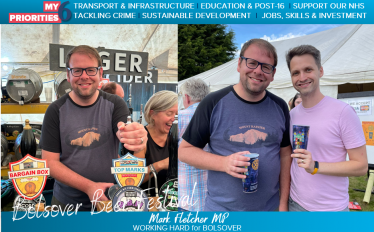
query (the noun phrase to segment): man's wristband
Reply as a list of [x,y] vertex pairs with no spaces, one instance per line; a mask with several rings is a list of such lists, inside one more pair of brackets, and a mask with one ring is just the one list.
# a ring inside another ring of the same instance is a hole
[[314,171],[311,173],[312,175],[316,174],[319,168],[319,164],[318,161],[315,161]]

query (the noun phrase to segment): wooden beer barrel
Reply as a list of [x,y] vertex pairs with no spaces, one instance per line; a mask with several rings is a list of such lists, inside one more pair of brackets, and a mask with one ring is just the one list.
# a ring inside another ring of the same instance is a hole
[[1,136],[1,160],[4,160],[5,156],[6,157],[8,150],[8,142],[6,138],[2,133]]
[[28,103],[34,101],[38,99],[43,89],[43,85],[42,80],[38,73],[37,73],[31,69],[25,68],[18,68],[20,69],[13,70],[11,74],[8,75],[6,87],[9,96],[12,100],[17,102],[21,101],[23,96],[23,102]]
[[59,98],[61,97],[72,90],[70,83],[67,80],[67,73],[65,72],[60,72],[55,79],[54,86],[54,88],[57,98]]

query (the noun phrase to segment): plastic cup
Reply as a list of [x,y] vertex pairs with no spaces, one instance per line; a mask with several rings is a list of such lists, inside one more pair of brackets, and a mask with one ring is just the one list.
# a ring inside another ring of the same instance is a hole
[[47,87],[46,86],[45,91],[46,102],[51,103],[52,101],[52,89],[51,87]]
[[292,143],[293,149],[307,149],[308,139],[309,135],[309,131],[310,127],[309,126],[297,125],[293,125],[293,139]]
[[245,179],[242,179],[243,185],[243,192],[246,193],[253,193],[257,191],[258,185],[258,176],[259,158],[259,154],[255,153],[251,153],[249,154],[245,154],[245,156],[250,158],[250,164],[251,165],[243,167],[247,169],[247,171],[243,174],[247,176],[246,177]]

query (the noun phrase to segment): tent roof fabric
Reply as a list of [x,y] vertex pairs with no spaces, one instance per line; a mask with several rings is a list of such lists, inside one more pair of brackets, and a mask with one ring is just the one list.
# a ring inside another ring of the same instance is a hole
[[[277,50],[278,58],[278,64],[274,80],[268,88],[271,89],[292,87],[290,75],[286,62],[285,56],[288,50],[294,47],[305,44],[313,45],[321,51],[322,64],[324,71],[324,75],[321,80],[320,85],[339,85],[347,83],[369,83],[374,82],[374,25],[345,25],[339,27],[313,34],[286,40],[271,42]],[[238,58],[233,60],[215,68],[190,78],[202,78],[210,87],[212,92],[224,87],[235,84],[239,82],[239,74],[236,69],[238,62]],[[180,81],[179,85],[183,84],[184,81]]]
[[[95,47],[104,47],[108,49],[113,49],[145,52],[149,52],[148,63],[148,68],[155,66],[159,71],[159,82],[177,82],[178,76],[178,24],[123,24],[119,25],[95,24],[64,24],[59,26],[58,44],[73,45],[86,44]],[[1,45],[2,57],[7,57],[9,61],[8,65],[9,69],[20,67],[20,63],[30,63],[29,65],[22,64],[22,67],[31,68],[39,73],[50,73],[49,68],[49,45],[53,40],[53,29],[52,25],[21,25],[12,24],[1,26]],[[7,76],[9,71],[1,70],[1,77]],[[44,65],[40,62],[48,62]]]

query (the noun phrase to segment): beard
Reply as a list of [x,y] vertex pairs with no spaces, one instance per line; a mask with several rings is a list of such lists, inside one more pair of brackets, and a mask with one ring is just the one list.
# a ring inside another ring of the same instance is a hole
[[86,99],[85,100],[89,99],[94,96],[95,92],[96,94],[96,90],[97,89],[93,88],[88,91],[88,93],[85,93],[79,89],[79,87],[75,88],[73,88],[73,90],[78,97],[82,99]]
[[244,78],[240,78],[240,81],[245,91],[249,94],[253,96],[257,96],[262,94],[265,90],[267,86],[263,85],[257,87],[253,86],[249,83],[249,77],[245,76],[245,80]]

